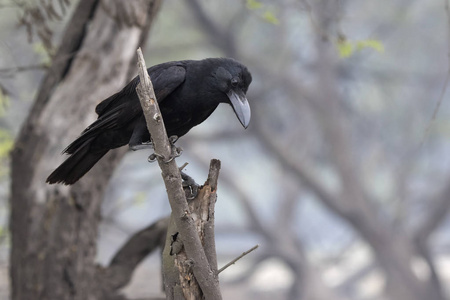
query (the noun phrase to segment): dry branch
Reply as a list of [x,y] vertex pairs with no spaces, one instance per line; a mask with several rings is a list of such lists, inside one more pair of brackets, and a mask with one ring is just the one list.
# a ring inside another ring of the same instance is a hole
[[[182,244],[186,252],[187,256],[192,262],[192,271],[206,299],[221,299],[221,297],[217,275],[213,271],[209,263],[196,229],[196,225],[185,197],[185,193],[182,186],[182,181],[179,168],[176,164],[175,160],[170,160],[171,154],[171,148],[155,95],[151,81],[146,69],[145,62],[143,58],[142,51],[138,48],[138,65],[140,81],[137,91],[154,147],[155,153],[159,154],[157,160],[162,172],[162,176],[165,184],[172,212],[173,226],[175,226],[177,233],[177,238]],[[172,297],[171,291],[165,290],[168,295],[168,299]],[[171,225],[168,226],[170,231]]]

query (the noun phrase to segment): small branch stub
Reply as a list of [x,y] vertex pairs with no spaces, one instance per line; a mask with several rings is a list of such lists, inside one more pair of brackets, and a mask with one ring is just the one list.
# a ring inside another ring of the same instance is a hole
[[159,114],[155,114],[154,113],[153,118],[156,122],[160,122],[161,120],[161,115]]

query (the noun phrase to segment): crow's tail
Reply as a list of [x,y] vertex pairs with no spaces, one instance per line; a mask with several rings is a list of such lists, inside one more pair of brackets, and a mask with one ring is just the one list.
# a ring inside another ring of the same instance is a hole
[[50,174],[46,181],[48,184],[61,183],[67,185],[73,184],[77,181],[89,171],[109,150],[105,150],[93,152],[90,151],[90,145],[93,139],[94,138],[90,138],[86,140],[85,139],[84,143],[77,145],[76,149],[71,148],[71,155],[55,170]]

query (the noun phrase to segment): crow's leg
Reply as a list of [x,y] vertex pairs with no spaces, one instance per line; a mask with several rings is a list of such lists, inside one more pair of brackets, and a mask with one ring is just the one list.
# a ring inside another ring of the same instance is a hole
[[175,146],[175,144],[178,140],[180,138],[176,135],[173,135],[169,137],[169,143],[172,145],[170,146]]
[[132,145],[130,144],[129,148],[134,151],[144,149],[153,149],[153,144],[150,142],[143,142],[143,143]]
[[154,148],[150,138],[146,125],[145,120],[142,122],[138,122],[135,126],[132,134],[128,144],[129,144],[129,148],[134,151],[144,149]]

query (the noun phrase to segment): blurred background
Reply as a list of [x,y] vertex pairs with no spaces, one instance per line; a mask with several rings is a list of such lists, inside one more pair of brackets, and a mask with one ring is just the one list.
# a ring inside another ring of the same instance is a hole
[[[198,0],[165,0],[150,34],[145,53],[147,66],[172,60],[232,57],[247,65],[254,78],[247,95],[252,109],[252,120],[248,129],[244,130],[228,106],[222,104],[209,119],[177,142],[185,149],[177,164],[188,162],[186,172],[202,184],[206,178],[209,160],[216,157],[222,162],[216,210],[216,232],[219,267],[255,245],[261,247],[219,275],[224,299],[356,299],[361,300],[450,299],[450,224],[447,214],[450,206],[450,103],[447,88],[450,75],[450,12],[447,0],[416,1],[288,0],[273,1],[241,0],[218,1]],[[25,28],[19,24],[21,8],[18,1],[0,1],[0,205],[0,298],[8,298],[8,254],[9,250],[8,211],[9,178],[8,155],[14,139],[26,117],[49,61],[49,54],[39,37],[29,40]],[[171,213],[158,166],[146,164],[148,151],[129,152],[116,171],[105,197],[98,240],[98,263],[106,264],[122,244],[134,233]],[[160,253],[153,253],[136,271],[132,281],[123,291],[131,298],[145,298],[160,293]],[[56,43],[70,14],[69,10],[63,19],[50,22]]]

